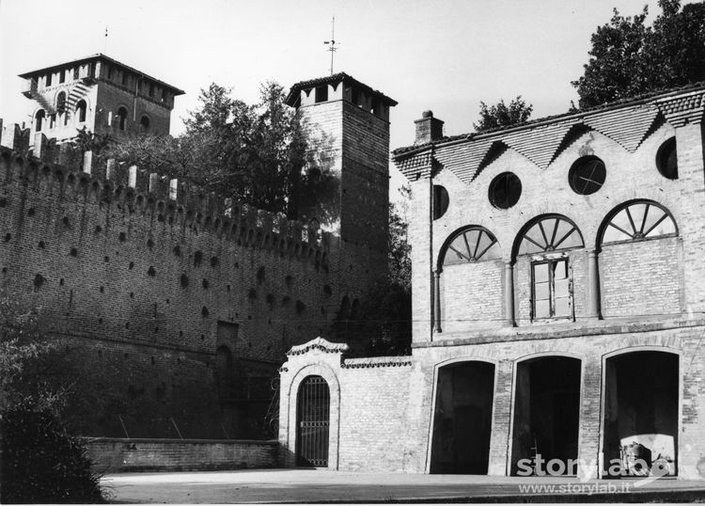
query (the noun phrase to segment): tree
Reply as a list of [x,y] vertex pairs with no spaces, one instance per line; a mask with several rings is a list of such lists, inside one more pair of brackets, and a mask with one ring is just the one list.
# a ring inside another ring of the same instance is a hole
[[60,419],[66,388],[66,383],[53,381],[52,369],[62,369],[60,362],[60,347],[57,342],[50,341],[42,331],[37,312],[23,308],[17,301],[8,297],[0,297],[0,433],[2,437],[0,444],[0,472],[2,484],[0,503],[60,503],[67,502],[90,503],[105,502],[98,484],[98,476],[92,473],[82,442],[68,434]]
[[398,202],[394,203],[390,203],[389,224],[388,249],[389,261],[389,276],[390,282],[394,285],[398,285],[408,292],[410,292],[411,286],[411,257],[410,259],[411,246],[408,240],[408,230],[407,209],[411,191],[408,185],[400,188],[402,199]]
[[477,132],[481,132],[509,126],[525,122],[529,119],[533,110],[533,105],[524,103],[526,102],[518,95],[507,107],[503,100],[494,105],[489,106],[484,102],[480,102],[480,119],[479,123],[474,123],[473,126]]
[[311,155],[315,151],[330,150],[330,139],[323,135],[315,135],[292,109],[286,105],[283,89],[279,84],[269,82],[261,86],[259,102],[253,106],[232,98],[229,90],[214,83],[200,93],[199,99],[200,105],[185,122],[186,132],[177,138],[148,136],[136,136],[112,145],[108,155],[120,162],[191,182],[205,189],[272,212],[284,212],[289,218],[297,219],[308,213],[316,206],[320,207],[330,203],[335,195],[338,182],[330,169],[332,165],[321,163],[320,158]]
[[580,108],[593,107],[604,103],[670,87],[680,86],[705,79],[705,3],[685,5],[681,11],[680,0],[660,0],[659,5],[662,11],[650,28],[645,24],[648,13],[646,6],[641,14],[630,17],[621,16],[616,9],[610,22],[598,28],[591,38],[590,60],[584,67],[584,75],[571,83],[578,91]]

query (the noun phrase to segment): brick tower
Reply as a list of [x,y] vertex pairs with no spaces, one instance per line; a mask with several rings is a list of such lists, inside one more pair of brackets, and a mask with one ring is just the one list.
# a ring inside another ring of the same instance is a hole
[[324,229],[330,230],[338,238],[337,255],[331,254],[331,267],[338,270],[341,297],[348,295],[350,299],[362,295],[375,281],[387,273],[388,209],[389,201],[389,109],[397,104],[393,99],[341,72],[327,77],[300,82],[292,87],[286,101],[302,115],[313,137],[321,144],[312,148],[319,162],[330,167],[341,179],[334,204],[324,213],[322,209],[314,210],[313,214]]
[[31,116],[31,135],[42,133],[48,138],[61,142],[75,137],[77,129],[85,128],[97,134],[109,134],[117,140],[130,133],[145,132],[160,135],[169,134],[170,116],[175,96],[183,94],[183,91],[102,54],[96,54],[88,57],[24,73],[18,76],[27,80],[23,94],[32,101],[28,104],[28,112]]

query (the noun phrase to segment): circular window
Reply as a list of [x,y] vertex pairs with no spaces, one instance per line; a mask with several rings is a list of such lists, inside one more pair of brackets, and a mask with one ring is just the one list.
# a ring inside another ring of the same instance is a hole
[[446,212],[448,208],[449,204],[449,196],[447,190],[443,186],[439,185],[434,185],[433,190],[433,215],[434,219],[438,219],[443,216]]
[[677,148],[676,139],[673,137],[664,142],[659,148],[656,157],[657,168],[662,175],[667,178],[673,180],[678,179]]
[[521,196],[522,188],[521,182],[517,176],[510,172],[505,172],[495,177],[492,181],[489,187],[489,200],[494,207],[501,209],[506,209],[510,208],[516,204]]
[[577,193],[583,195],[591,195],[598,191],[604,184],[606,177],[606,169],[603,161],[595,156],[585,156],[574,162],[569,171],[569,183],[572,190]]

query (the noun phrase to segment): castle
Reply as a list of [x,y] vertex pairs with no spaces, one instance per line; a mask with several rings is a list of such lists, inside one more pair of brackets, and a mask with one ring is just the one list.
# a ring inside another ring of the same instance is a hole
[[102,395],[83,411],[82,433],[88,436],[217,438],[260,437],[267,434],[267,412],[275,414],[277,372],[289,348],[328,331],[340,308],[357,305],[374,283],[386,274],[389,140],[389,109],[397,102],[344,73],[293,85],[286,101],[307,118],[309,127],[323,130],[332,141],[328,156],[340,181],[332,226],[323,231],[315,221],[302,223],[219,197],[184,182],[113,163],[98,164],[85,152],[82,172],[69,171],[62,165],[63,147],[80,127],[118,139],[136,131],[167,135],[174,98],[184,92],[104,55],[100,54],[23,74],[33,120],[30,130],[1,122],[0,155],[0,220],[4,239],[0,247],[1,287],[10,295],[42,309],[52,336],[64,343],[73,363],[81,367],[82,380]]
[[347,358],[345,345],[318,339],[291,349],[281,370],[280,443],[290,451],[289,464],[310,464],[345,470],[488,474],[497,476],[552,475],[609,478],[628,476],[674,476],[691,479],[705,478],[705,356],[702,346],[705,323],[705,145],[703,128],[705,85],[699,84],[487,132],[444,137],[443,122],[428,111],[416,123],[416,143],[394,151],[393,160],[410,182],[412,193],[410,228],[412,251],[413,351],[410,357]]

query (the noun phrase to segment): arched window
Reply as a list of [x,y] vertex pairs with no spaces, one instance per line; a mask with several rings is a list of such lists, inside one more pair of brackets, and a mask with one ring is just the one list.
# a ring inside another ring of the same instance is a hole
[[41,132],[46,114],[44,110],[40,109],[35,115],[35,131],[37,132]]
[[443,267],[453,265],[476,262],[480,260],[490,260],[500,258],[501,254],[499,244],[495,236],[485,229],[477,226],[471,226],[457,231],[447,240],[445,245],[441,252],[439,266]]
[[77,102],[75,111],[76,113],[77,118],[79,122],[84,122],[86,121],[86,117],[87,105],[85,101],[86,100],[81,100]]
[[66,93],[62,91],[62,92],[58,93],[56,100],[56,109],[59,114],[63,114],[65,112],[66,108]]
[[119,107],[116,114],[117,125],[120,130],[125,130],[126,126],[126,122],[128,113],[126,108],[124,107]]
[[145,115],[143,115],[140,121],[140,124],[143,132],[147,132],[148,131],[150,126],[150,122],[149,118]]
[[576,225],[565,217],[558,215],[548,215],[539,218],[525,226],[516,243],[516,255],[532,255],[530,264],[531,300],[531,317],[532,321],[573,318],[572,268],[570,264],[571,259],[566,250],[585,247],[582,236]]
[[539,253],[583,247],[584,243],[581,235],[575,224],[563,217],[558,215],[551,215],[540,219],[527,228],[524,233],[518,248],[518,255]]
[[661,205],[651,201],[634,201],[621,205],[610,213],[602,230],[600,244],[620,243],[665,237],[677,236],[677,226],[669,211]]

